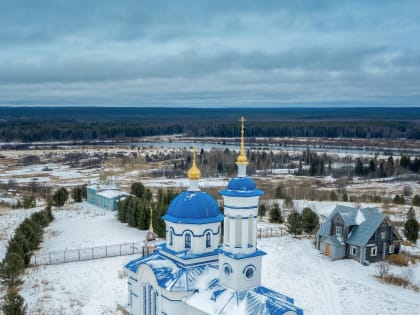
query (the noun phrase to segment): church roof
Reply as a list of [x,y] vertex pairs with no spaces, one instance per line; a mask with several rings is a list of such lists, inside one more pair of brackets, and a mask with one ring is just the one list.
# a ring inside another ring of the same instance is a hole
[[222,190],[218,193],[225,196],[244,197],[248,197],[259,196],[263,195],[263,191],[256,189],[256,186],[253,180],[249,177],[238,177],[234,178],[229,181],[227,189]]
[[281,315],[285,314],[290,315],[292,314],[303,315],[303,311],[294,305],[294,300],[289,297],[262,286],[238,292],[227,288],[221,285],[218,278],[219,272],[217,263],[208,263],[189,267],[185,267],[175,261],[168,258],[156,251],[151,255],[136,259],[126,264],[125,267],[135,273],[142,264],[149,266],[152,270],[160,287],[172,292],[185,291],[192,292],[191,296],[185,300],[187,304],[206,313],[215,314],[238,314],[268,315],[276,314]]
[[190,224],[200,224],[218,222],[223,221],[223,215],[221,212],[215,199],[205,192],[201,191],[185,191],[176,196],[175,198],[168,207],[167,214],[163,216],[164,220],[175,223]]

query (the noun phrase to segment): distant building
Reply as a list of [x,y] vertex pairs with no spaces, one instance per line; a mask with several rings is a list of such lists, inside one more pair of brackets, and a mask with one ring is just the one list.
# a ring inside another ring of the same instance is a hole
[[[220,211],[216,201],[208,194],[200,190],[198,183],[200,172],[196,165],[194,154],[193,164],[188,173],[190,184],[188,189],[176,196],[169,206],[166,214],[163,218],[166,225],[166,243],[160,244],[152,254],[130,261],[125,265],[128,275],[128,303],[126,307],[127,314],[140,315],[163,315],[242,314],[265,315],[271,314],[302,315],[303,311],[294,305],[293,299],[265,287],[261,285],[262,256],[267,254],[257,248],[257,217],[259,197],[264,193],[256,187],[254,181],[246,175],[247,160],[244,149],[242,124],[241,152],[237,160],[238,176],[230,180],[228,187],[220,192],[224,200],[224,216]],[[223,244],[220,246],[221,232],[221,221],[224,221],[224,231]]]
[[385,259],[388,254],[398,254],[400,251],[401,238],[397,231],[392,225],[388,218],[377,208],[364,208],[360,209],[346,206],[338,205],[317,232],[317,247],[324,255],[329,257],[334,260],[345,258],[350,258],[358,261],[363,264],[367,264]]
[[116,186],[109,185],[96,184],[94,185],[87,186],[87,202],[98,207],[112,211],[117,210],[118,202],[125,199],[128,194],[119,190]]

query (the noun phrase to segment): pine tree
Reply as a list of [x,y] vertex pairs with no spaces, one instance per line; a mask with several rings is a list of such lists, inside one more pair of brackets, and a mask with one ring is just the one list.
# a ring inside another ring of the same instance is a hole
[[302,218],[300,214],[295,210],[293,210],[289,215],[287,218],[287,222],[288,232],[295,235],[300,235],[302,232]]
[[145,200],[139,199],[137,201],[137,208],[139,212],[138,214],[138,218],[137,227],[141,230],[147,230],[149,226],[150,220],[150,209],[147,204]]
[[274,203],[271,207],[269,215],[270,217],[270,222],[275,223],[282,223],[283,221],[283,219],[280,207],[279,206],[277,203]]
[[305,207],[302,212],[301,216],[302,222],[302,227],[304,232],[308,234],[312,234],[317,227],[318,227],[319,221],[318,215],[310,208],[309,207]]
[[6,281],[10,283],[8,284],[14,285],[15,282],[20,274],[22,274],[25,268],[25,263],[23,259],[20,254],[15,252],[10,252],[8,249],[8,251],[5,258],[4,259],[3,266],[5,275],[8,279]]
[[54,193],[53,198],[53,202],[54,206],[58,207],[62,207],[65,203],[67,200],[69,195],[67,189],[63,187],[61,188],[60,188]]
[[10,289],[4,298],[2,302],[1,309],[5,315],[22,315],[26,314],[26,305],[24,304],[24,300],[22,296],[14,289]]
[[79,186],[75,187],[74,187],[71,192],[72,199],[76,202],[81,202],[82,200],[82,188]]
[[262,217],[261,218],[265,216],[267,211],[267,209],[265,203],[261,203],[259,206],[258,211],[258,216]]
[[404,233],[408,241],[415,243],[417,241],[419,228],[419,224],[416,218],[415,212],[412,206],[410,208],[407,215],[407,220],[404,225]]
[[146,190],[144,186],[141,182],[136,182],[131,185],[131,189],[130,194],[134,195],[140,198],[142,198],[144,195]]
[[286,196],[284,200],[284,207],[288,209],[289,209],[293,208],[293,201],[291,197],[290,196]]

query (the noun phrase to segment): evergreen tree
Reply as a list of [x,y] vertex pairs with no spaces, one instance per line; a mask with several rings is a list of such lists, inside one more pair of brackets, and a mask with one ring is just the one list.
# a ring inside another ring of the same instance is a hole
[[74,187],[71,192],[72,199],[76,202],[81,202],[82,200],[82,188],[79,186],[75,187]]
[[15,252],[11,252],[8,250],[5,258],[4,259],[3,266],[5,275],[9,284],[14,285],[15,282],[20,274],[22,274],[25,268],[25,263],[23,259],[20,254]]
[[4,297],[2,302],[1,309],[5,315],[25,315],[26,313],[26,305],[24,304],[24,300],[22,296],[18,293],[16,289],[12,289],[10,290],[9,290],[5,297]]
[[286,209],[290,209],[293,208],[293,201],[291,197],[290,196],[286,196],[284,200],[284,206]]
[[62,187],[63,188],[60,188],[54,193],[53,198],[53,205],[57,207],[61,207],[64,205],[68,198],[69,194],[66,188]]
[[32,208],[36,206],[36,199],[34,195],[29,195],[31,196],[24,196],[23,199],[23,206],[25,209]]
[[394,197],[393,202],[396,204],[405,204],[405,200],[403,196],[398,194]]
[[336,190],[332,190],[330,193],[330,200],[333,201],[337,201],[338,199],[338,197],[335,191]]
[[408,241],[415,243],[417,241],[419,228],[419,224],[416,218],[415,212],[412,206],[410,208],[407,215],[407,220],[404,225],[404,233]]
[[417,194],[413,197],[412,201],[412,205],[415,206],[420,206],[420,195],[417,195]]
[[131,189],[130,194],[134,195],[140,198],[143,198],[146,190],[144,186],[141,182],[136,182],[131,185]]
[[287,224],[288,232],[295,235],[300,235],[302,232],[302,218],[300,214],[295,210],[293,210],[289,215],[287,218]]
[[267,208],[265,203],[261,203],[259,206],[258,211],[258,216],[262,217],[261,218],[265,216],[267,211]]
[[275,193],[275,197],[276,199],[280,199],[283,198],[282,187],[281,185],[277,185]]
[[342,197],[342,201],[345,202],[349,201],[348,200],[348,196],[347,193],[343,193]]
[[140,230],[147,230],[149,226],[150,220],[150,209],[145,199],[138,199],[137,201],[137,205],[139,212],[137,225]]
[[305,207],[302,212],[301,216],[302,222],[302,227],[304,232],[308,234],[312,234],[317,227],[318,227],[319,221],[318,215],[310,208],[309,207]]
[[81,197],[83,200],[87,200],[87,184],[85,184],[81,186]]
[[276,203],[274,203],[271,207],[269,217],[270,215],[270,222],[275,223],[282,223],[283,221],[282,212],[281,214],[281,209],[280,209],[278,204]]

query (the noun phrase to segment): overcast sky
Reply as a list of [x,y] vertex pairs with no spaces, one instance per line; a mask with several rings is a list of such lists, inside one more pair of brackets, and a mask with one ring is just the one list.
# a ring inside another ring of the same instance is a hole
[[158,1],[52,0],[0,0],[0,105],[188,106],[204,106],[208,107],[328,105],[333,106],[420,106],[420,1],[370,1],[272,0],[235,1],[195,0]]

